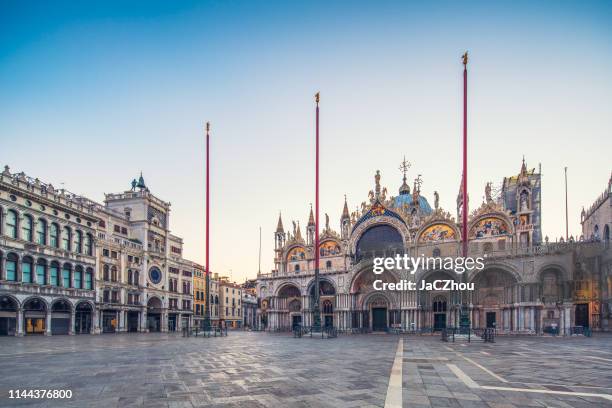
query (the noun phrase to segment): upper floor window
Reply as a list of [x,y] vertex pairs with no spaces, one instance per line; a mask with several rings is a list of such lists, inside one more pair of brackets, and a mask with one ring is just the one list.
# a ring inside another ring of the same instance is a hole
[[50,245],[53,247],[58,248],[59,246],[59,227],[57,224],[53,223],[50,226]]
[[88,233],[88,234],[85,235],[85,251],[86,255],[93,256],[93,240],[92,235]]
[[23,239],[27,241],[33,241],[33,221],[31,216],[26,214],[23,218],[22,229],[22,239]]
[[63,228],[62,233],[62,249],[66,251],[70,251],[71,247],[71,232],[70,228],[66,226],[66,227]]
[[17,212],[13,210],[9,210],[7,213],[6,222],[6,235],[12,238],[17,238],[17,231],[18,219]]
[[78,253],[82,253],[82,240],[83,236],[82,232],[77,230],[75,234],[75,239],[74,243],[75,247],[75,251]]
[[46,236],[47,224],[46,220],[42,219],[39,219],[37,224],[36,227],[36,242],[41,245],[46,245]]

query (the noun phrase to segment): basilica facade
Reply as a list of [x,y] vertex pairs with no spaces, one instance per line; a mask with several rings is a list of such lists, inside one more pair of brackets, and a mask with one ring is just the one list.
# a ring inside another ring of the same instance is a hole
[[[280,216],[274,236],[275,246],[274,268],[269,274],[258,274],[257,293],[260,300],[259,324],[271,330],[289,330],[296,325],[311,325],[313,321],[315,250],[320,253],[320,308],[322,324],[344,330],[356,329],[382,331],[392,328],[404,330],[439,330],[446,327],[458,327],[461,306],[467,304],[472,328],[495,327],[499,333],[541,333],[549,331],[568,333],[578,327],[609,331],[612,287],[612,254],[607,242],[553,242],[541,234],[541,171],[527,167],[524,160],[518,172],[502,181],[498,189],[487,183],[484,189],[484,201],[468,215],[469,257],[484,257],[484,268],[460,274],[442,269],[419,269],[414,275],[388,270],[379,276],[372,273],[374,258],[399,255],[454,258],[462,256],[461,215],[463,200],[461,190],[458,196],[456,218],[440,207],[438,193],[434,193],[433,205],[421,193],[421,177],[416,178],[411,189],[407,183],[405,162],[403,181],[396,196],[390,196],[381,183],[381,174],[377,171],[374,178],[374,187],[358,210],[350,212],[345,198],[339,232],[331,228],[328,215],[320,237],[320,248],[314,248],[315,224],[312,209],[304,233],[296,221],[288,232]],[[423,284],[437,280],[474,283],[474,291],[418,290]],[[375,278],[391,283],[406,279],[415,283],[417,291],[379,291],[372,288]]]

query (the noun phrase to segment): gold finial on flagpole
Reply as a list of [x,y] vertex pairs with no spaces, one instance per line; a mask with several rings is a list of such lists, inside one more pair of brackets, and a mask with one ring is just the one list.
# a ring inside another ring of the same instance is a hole
[[206,128],[207,134],[210,130],[210,122],[207,121],[206,124]]
[[317,92],[315,95],[315,99],[317,104],[319,103],[320,99],[320,92]]
[[467,51],[462,55],[463,65],[466,66],[467,66],[468,60],[468,53]]

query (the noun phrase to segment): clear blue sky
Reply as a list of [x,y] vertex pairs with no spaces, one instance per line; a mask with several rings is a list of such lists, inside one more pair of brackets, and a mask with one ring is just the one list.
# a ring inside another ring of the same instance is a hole
[[203,123],[209,119],[213,125],[213,214],[212,269],[240,280],[257,272],[258,226],[263,228],[263,272],[272,268],[272,235],[280,209],[287,227],[293,218],[305,224],[314,193],[313,160],[313,94],[320,89],[322,97],[322,212],[327,212],[337,229],[345,193],[352,209],[367,198],[376,168],[382,171],[382,182],[395,195],[402,179],[398,167],[404,153],[412,164],[410,180],[422,173],[424,194],[431,200],[436,189],[443,207],[454,213],[460,176],[461,98],[461,53],[470,50],[470,192],[472,207],[480,203],[486,181],[499,184],[503,177],[517,173],[524,153],[530,168],[543,163],[543,234],[553,237],[564,233],[563,166],[569,167],[571,233],[579,234],[579,212],[605,189],[612,167],[612,7],[610,2],[438,2],[434,4],[397,2],[84,2],[1,2],[0,7],[0,163],[101,201],[103,192],[123,191],[141,170],[154,195],[172,202],[171,231],[185,239],[185,256],[203,263]]

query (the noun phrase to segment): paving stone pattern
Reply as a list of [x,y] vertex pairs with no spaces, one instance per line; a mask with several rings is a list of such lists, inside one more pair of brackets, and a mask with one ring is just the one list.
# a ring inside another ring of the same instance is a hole
[[[231,332],[227,338],[183,338],[175,334],[126,334],[91,336],[13,337],[0,338],[0,407],[266,407],[383,407],[398,341],[403,341],[403,407],[599,407],[612,406],[612,402],[596,397],[504,391],[468,387],[448,366],[455,365],[480,386],[495,386],[604,394],[612,394],[612,336],[599,335],[589,339],[499,338],[495,344],[475,344],[443,343],[436,337],[421,336],[370,335],[344,336],[334,339],[296,339],[284,334]],[[8,389],[70,389],[74,394],[72,400],[26,400],[8,399]],[[494,376],[476,365],[489,370]]]

